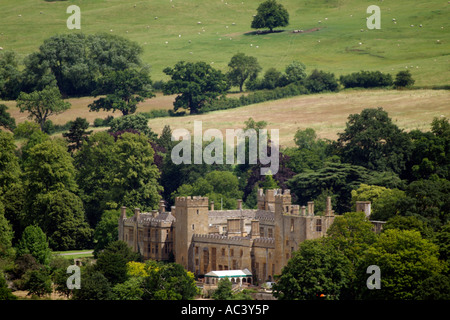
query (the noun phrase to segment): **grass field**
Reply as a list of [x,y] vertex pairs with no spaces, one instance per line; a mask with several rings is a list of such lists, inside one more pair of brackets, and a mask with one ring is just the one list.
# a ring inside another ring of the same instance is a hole
[[[244,121],[251,117],[256,121],[265,120],[268,124],[267,129],[279,129],[281,145],[289,146],[293,144],[293,137],[297,129],[314,128],[321,138],[335,139],[337,133],[343,131],[349,114],[360,113],[362,109],[381,107],[386,110],[399,127],[406,130],[416,129],[429,130],[432,118],[444,116],[450,119],[450,91],[446,90],[345,90],[338,93],[329,93],[301,96],[273,101],[232,109],[211,112],[206,114],[181,117],[170,117],[150,119],[149,124],[153,131],[160,134],[165,125],[170,125],[171,129],[184,128],[192,132],[194,121],[200,119],[203,123],[203,130],[214,128],[221,130],[244,127]],[[92,124],[95,118],[103,118],[109,115],[120,116],[122,113],[100,112],[89,112],[87,105],[94,99],[87,97],[85,98],[69,99],[72,105],[71,109],[59,115],[50,117],[54,124],[63,124],[78,117],[84,117]],[[155,109],[171,109],[174,96],[164,96],[158,93],[155,98],[150,99],[139,105],[137,112],[143,112]],[[26,119],[26,113],[20,113],[15,106],[15,102],[5,102],[9,107],[9,111],[19,124]],[[105,128],[94,128],[94,130],[105,130]]]
[[[256,57],[265,70],[272,66],[282,71],[292,60],[302,61],[310,71],[315,68],[331,71],[338,75],[361,70],[379,70],[385,72],[395,73],[406,68],[411,69],[417,85],[421,86],[450,84],[449,60],[450,44],[450,4],[444,0],[417,0],[413,2],[405,0],[386,0],[382,1],[364,0],[280,0],[290,13],[290,24],[283,32],[270,34],[256,35],[250,27],[252,17],[261,0],[78,0],[62,1],[28,0],[2,0],[0,6],[0,46],[5,50],[14,50],[22,57],[38,49],[43,40],[57,33],[80,32],[87,33],[106,32],[124,36],[139,43],[144,49],[143,60],[152,67],[152,80],[166,79],[162,70],[180,60],[193,61],[205,61],[224,71],[232,55],[240,51]],[[377,4],[381,10],[381,30],[368,30],[366,26],[367,6]],[[78,5],[81,10],[81,30],[68,30],[66,26],[67,15],[66,8],[72,4]],[[309,30],[319,27],[318,31],[306,33],[291,33],[296,29]]]

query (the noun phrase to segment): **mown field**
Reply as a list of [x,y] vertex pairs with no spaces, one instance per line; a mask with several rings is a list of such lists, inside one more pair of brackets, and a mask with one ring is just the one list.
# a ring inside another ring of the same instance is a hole
[[[349,114],[359,113],[365,108],[373,108],[382,107],[400,128],[407,130],[418,129],[428,131],[433,118],[444,116],[450,119],[450,91],[446,90],[345,90],[338,93],[327,93],[301,96],[273,101],[232,109],[211,112],[206,114],[178,117],[170,117],[150,119],[149,124],[153,131],[160,134],[165,125],[170,125],[171,129],[184,128],[192,132],[194,121],[199,120],[203,122],[203,130],[214,128],[221,130],[243,128],[245,120],[251,117],[257,121],[263,120],[267,122],[267,129],[279,129],[280,137],[280,145],[289,146],[293,144],[293,138],[297,129],[314,128],[321,138],[336,139],[336,134],[343,131]],[[72,105],[71,109],[61,114],[51,117],[52,122],[56,124],[63,124],[78,117],[86,118],[92,125],[95,118],[103,118],[109,115],[118,116],[122,113],[100,112],[90,112],[87,106],[94,98],[85,98],[69,99]],[[155,98],[150,99],[139,105],[137,112],[144,112],[157,109],[171,109],[174,96],[164,96],[158,93]],[[7,102],[8,110],[18,123],[26,120],[26,113],[20,113],[14,102]],[[94,128],[94,130],[104,130],[107,128]]]
[[[282,70],[293,60],[302,61],[310,71],[315,68],[333,72],[337,75],[363,70],[377,70],[394,73],[407,68],[411,70],[418,86],[425,86],[450,84],[449,67],[450,37],[449,28],[450,4],[444,0],[417,0],[413,2],[404,0],[386,0],[382,1],[360,0],[280,0],[290,14],[290,25],[278,33],[258,35],[249,26],[261,0],[74,0],[67,1],[34,0],[2,0],[0,6],[0,46],[5,50],[14,50],[22,57],[38,49],[43,40],[57,33],[80,32],[87,33],[105,32],[124,36],[139,43],[144,49],[143,60],[152,67],[153,80],[165,79],[163,68],[172,66],[179,60],[208,62],[225,71],[231,56],[240,51],[256,57],[264,69],[272,67]],[[381,30],[368,30],[366,26],[367,6],[377,4],[381,10]],[[66,10],[73,3],[81,8],[81,30],[68,30],[66,26],[67,15]],[[293,33],[293,30],[310,30],[317,28],[315,32]]]

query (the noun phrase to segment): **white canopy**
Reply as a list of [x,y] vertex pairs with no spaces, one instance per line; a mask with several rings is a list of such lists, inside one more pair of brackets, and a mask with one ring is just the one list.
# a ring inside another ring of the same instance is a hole
[[204,275],[206,276],[204,277],[226,278],[227,277],[232,278],[247,277],[251,277],[252,275],[250,271],[246,268],[243,270],[226,270],[212,271]]

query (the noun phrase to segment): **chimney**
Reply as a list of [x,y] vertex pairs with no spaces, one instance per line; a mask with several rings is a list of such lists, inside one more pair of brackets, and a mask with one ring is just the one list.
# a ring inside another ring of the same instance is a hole
[[332,215],[333,213],[331,201],[331,197],[329,196],[327,197],[326,206],[326,211],[325,215]]
[[237,201],[237,206],[239,210],[242,210],[242,200],[240,199],[238,200]]
[[214,201],[211,201],[210,207],[212,208],[209,210],[214,211]]
[[251,223],[251,238],[258,238],[260,237],[259,224],[259,220],[252,220]]
[[124,206],[122,206],[120,210],[121,214],[120,212],[120,218],[122,219],[126,219],[127,215],[126,217],[126,207]]
[[135,208],[134,213],[135,213],[135,217],[136,219],[139,218],[140,214],[140,209],[139,208]]
[[307,207],[303,206],[301,208],[301,215],[304,216],[306,215],[306,208]]
[[164,200],[160,200],[159,203],[159,213],[164,213],[165,211],[165,205]]
[[308,209],[308,214],[309,216],[313,216],[314,214],[314,201],[309,201],[308,203],[307,201]]

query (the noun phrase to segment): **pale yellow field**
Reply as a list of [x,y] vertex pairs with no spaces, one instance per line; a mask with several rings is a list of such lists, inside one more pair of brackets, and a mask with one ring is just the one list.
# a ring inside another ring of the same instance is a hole
[[[221,130],[243,128],[245,120],[252,118],[256,121],[265,120],[268,124],[267,129],[279,129],[281,145],[288,146],[293,144],[293,137],[296,130],[310,127],[315,129],[320,138],[335,139],[337,133],[344,130],[348,115],[361,112],[364,108],[371,108],[382,107],[399,127],[406,130],[416,129],[429,130],[430,124],[434,117],[444,116],[450,119],[450,92],[446,90],[408,90],[404,91],[390,90],[356,90],[331,93],[308,95],[273,101],[232,109],[212,112],[207,114],[179,117],[172,117],[149,119],[149,125],[158,135],[165,125],[170,125],[171,129],[184,128],[192,132],[195,119],[202,121],[203,130],[214,128]],[[69,99],[72,105],[71,109],[64,113],[50,118],[55,124],[62,124],[77,117],[84,117],[91,123],[97,118],[104,118],[108,115],[118,116],[122,113],[100,112],[90,112],[87,106],[94,98]],[[143,112],[155,109],[172,109],[174,96],[164,96],[158,93],[155,98],[150,99],[139,105],[137,112]],[[15,117],[17,124],[26,120],[26,113],[20,113],[15,106],[15,102],[5,102],[11,115]]]

